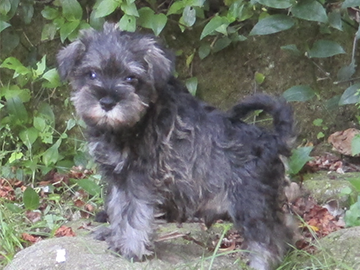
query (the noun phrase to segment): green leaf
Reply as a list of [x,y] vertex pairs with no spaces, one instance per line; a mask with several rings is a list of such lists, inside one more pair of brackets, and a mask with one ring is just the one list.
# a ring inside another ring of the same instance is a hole
[[80,21],[74,21],[70,22],[67,22],[62,25],[60,29],[60,38],[62,43],[64,42],[66,38],[68,38],[70,34],[71,34],[76,30],[80,23]]
[[124,14],[120,20],[118,24],[119,24],[119,28],[122,30],[131,32],[135,32],[136,28],[136,18],[133,16],[129,16],[131,15]]
[[62,13],[65,18],[69,21],[80,21],[82,18],[82,12],[83,14],[82,8],[80,4],[77,0],[60,0],[62,8]]
[[45,7],[41,12],[42,16],[46,19],[49,20],[53,20],[59,16],[60,14],[59,10],[56,9],[49,6],[45,6]]
[[356,66],[354,62],[351,62],[349,66],[345,66],[340,69],[337,74],[337,80],[340,81],[345,81],[349,79],[355,74],[356,70]]
[[46,120],[44,118],[40,117],[34,117],[33,120],[33,125],[38,131],[43,132],[45,130],[46,126]]
[[167,15],[176,14],[180,14],[183,9],[186,5],[186,1],[176,1],[178,2],[174,2],[170,7],[167,13]]
[[255,72],[255,82],[260,85],[261,84],[263,83],[265,79],[265,75],[261,73],[257,72]]
[[18,160],[22,158],[23,157],[23,153],[19,152],[12,152],[11,156],[10,156],[8,161],[10,164],[13,163],[13,162]]
[[10,24],[4,21],[0,20],[0,33],[5,29],[11,26]]
[[98,6],[97,6],[95,14],[95,18],[104,17],[110,14],[115,11],[115,9],[119,7],[119,2],[115,0],[102,0]]
[[341,46],[337,43],[333,41],[325,40],[317,40],[313,45],[313,46],[308,53],[309,57],[312,58],[324,58],[333,56],[339,54],[345,54],[345,52]]
[[43,74],[46,68],[46,55],[44,55],[41,60],[37,63],[37,65],[36,69],[33,70],[33,77],[36,79]]
[[322,125],[323,121],[323,119],[318,119],[320,118],[316,119],[313,121],[313,125],[318,126],[316,127],[320,127]]
[[43,85],[44,87],[49,88],[55,88],[61,85],[63,83],[61,83],[59,75],[56,69],[57,68],[54,68],[47,71],[47,72],[43,74],[42,79],[44,79],[48,82],[44,82]]
[[263,5],[274,8],[281,9],[286,9],[292,6],[292,5],[294,1],[290,0],[259,0],[255,1]]
[[201,40],[205,37],[213,33],[218,28],[224,24],[226,25],[230,24],[229,23],[226,17],[215,16],[206,24],[201,34],[200,39]]
[[350,206],[350,207],[351,208],[346,211],[344,219],[347,228],[348,227],[359,226],[360,224],[360,195],[357,202]]
[[231,39],[225,36],[221,38],[216,41],[213,47],[213,51],[216,52],[220,51],[227,47],[231,44]]
[[344,9],[351,7],[356,7],[360,6],[360,0],[345,0],[342,4],[341,8]]
[[152,29],[152,22],[154,15],[155,15],[153,10],[151,8],[147,7],[144,7],[138,10],[139,14],[138,22],[140,26],[141,26],[148,29]]
[[17,96],[7,100],[7,107],[9,114],[13,116],[22,123],[26,123],[28,119],[28,114],[24,105],[20,98]]
[[139,15],[136,5],[134,2],[130,4],[122,2],[124,3],[121,4],[121,8],[126,15],[138,17]]
[[351,142],[351,150],[352,156],[355,156],[359,154],[360,152],[360,135],[358,134],[354,136]]
[[29,187],[27,187],[23,194],[23,202],[26,209],[30,210],[34,210],[38,208],[40,203],[40,198],[39,196],[33,188]]
[[14,203],[5,203],[5,205],[4,203],[5,207],[13,213],[21,213],[23,211],[21,207],[18,206]]
[[58,140],[58,141],[44,152],[42,156],[43,164],[44,162],[45,166],[54,165],[59,159],[59,153],[58,149],[61,143],[61,140]]
[[339,10],[335,10],[328,14],[328,17],[330,26],[340,31],[343,31],[342,20],[341,15]]
[[292,7],[291,12],[295,17],[306,20],[310,21],[314,21],[326,23],[328,20],[325,8],[318,2],[314,0],[302,0]]
[[279,15],[272,15],[265,18],[261,20],[254,26],[249,35],[266,35],[275,33],[289,29],[294,25],[294,21],[291,17],[284,15]]
[[53,40],[57,32],[57,30],[56,26],[52,23],[48,24],[45,24],[43,27],[41,35],[41,41],[49,40]]
[[11,4],[10,0],[3,0],[1,1],[0,2],[0,15],[6,15],[11,9]]
[[186,6],[183,11],[182,18],[185,25],[189,27],[193,26],[196,21],[196,11],[193,7],[189,6]]
[[19,133],[19,136],[20,138],[27,147],[29,149],[33,148],[32,147],[32,144],[35,142],[38,137],[39,132],[38,131],[36,128],[32,127],[31,128],[23,130]]
[[290,45],[286,45],[279,47],[283,50],[287,51],[296,56],[301,56],[302,54],[295,44],[288,44]]
[[300,102],[304,102],[309,100],[315,96],[315,92],[314,91],[310,86],[302,85],[296,85],[298,86],[294,86],[288,89],[283,93],[283,97],[289,102],[296,101]]
[[198,81],[196,77],[192,77],[192,78],[187,79],[185,82],[187,88],[190,93],[194,96],[196,95],[197,88],[198,84]]
[[357,178],[351,178],[347,180],[353,185],[351,186],[354,186],[357,191],[360,192],[360,178],[356,177]]
[[291,156],[289,160],[289,174],[294,175],[295,175],[300,172],[300,171],[306,163],[312,159],[312,157],[310,157],[310,154],[313,148],[314,147],[301,147],[294,150],[293,151]]
[[200,59],[203,59],[209,55],[211,51],[211,48],[209,43],[203,43],[199,48],[198,52]]
[[161,32],[165,26],[167,22],[167,16],[165,14],[161,13],[159,14],[154,15],[151,24],[151,28],[156,36],[158,36]]
[[15,71],[13,78],[15,78],[19,75],[24,75],[31,74],[31,73],[30,69],[29,69],[22,65],[22,64],[17,58],[13,57],[9,57],[5,59],[0,66],[2,68],[7,68]]
[[88,193],[93,196],[98,195],[101,193],[101,188],[95,182],[88,179],[81,179],[76,182],[82,189],[83,189]]
[[359,95],[360,83],[357,83],[347,88],[342,95],[340,99],[339,103],[340,107],[342,105],[355,104],[360,102]]

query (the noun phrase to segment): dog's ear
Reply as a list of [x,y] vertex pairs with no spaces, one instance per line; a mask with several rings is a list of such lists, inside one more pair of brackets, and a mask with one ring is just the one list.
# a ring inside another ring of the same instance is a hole
[[166,51],[160,47],[160,45],[156,43],[155,39],[151,38],[147,38],[147,50],[144,58],[148,65],[148,72],[152,80],[156,86],[161,86],[166,83],[172,74],[173,70],[173,60],[174,58],[171,53]]
[[85,53],[85,46],[80,40],[76,40],[60,51],[57,55],[58,71],[61,79],[64,80],[68,79],[71,74],[72,71],[78,60],[82,58],[84,51]]

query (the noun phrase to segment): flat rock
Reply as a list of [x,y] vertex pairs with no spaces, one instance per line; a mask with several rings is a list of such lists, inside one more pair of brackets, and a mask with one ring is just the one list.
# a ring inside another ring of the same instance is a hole
[[[156,258],[143,262],[130,262],[114,254],[109,251],[105,242],[95,240],[89,235],[85,236],[66,237],[43,240],[17,253],[12,261],[4,270],[50,270],[54,269],[67,270],[95,270],[99,269],[125,270],[130,269],[134,270],[147,269],[158,270],[171,269],[210,269],[241,269],[237,260],[226,255],[215,256],[200,245],[182,238],[181,237],[167,241],[156,243]],[[197,231],[191,236],[201,242],[205,238],[210,239],[217,232],[207,232],[199,230],[199,224],[184,224],[182,228],[178,228],[173,224],[163,225],[161,231],[170,231],[175,229],[184,232]]]

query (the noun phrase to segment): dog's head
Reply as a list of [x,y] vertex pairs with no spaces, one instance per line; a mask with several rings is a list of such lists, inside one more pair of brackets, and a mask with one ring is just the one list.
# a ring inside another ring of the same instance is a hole
[[72,100],[79,115],[90,126],[108,129],[116,129],[130,127],[137,123],[146,112],[148,105],[157,101],[158,91],[166,84],[172,73],[172,61],[153,36],[143,35],[121,31],[114,24],[106,23],[102,31],[86,30],[81,33],[80,38],[61,50],[57,55],[59,76],[64,80],[69,80],[74,91],[72,96]]

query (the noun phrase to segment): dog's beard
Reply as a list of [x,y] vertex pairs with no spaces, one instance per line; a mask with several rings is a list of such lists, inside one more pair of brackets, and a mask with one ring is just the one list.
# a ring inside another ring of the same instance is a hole
[[132,127],[138,122],[145,113],[148,106],[148,103],[144,101],[135,93],[128,94],[127,97],[119,101],[112,109],[108,110],[103,109],[98,99],[93,96],[90,89],[86,87],[74,93],[72,97],[72,101],[75,107],[77,114],[84,120],[87,125],[104,129],[109,129],[116,130],[125,127]]

